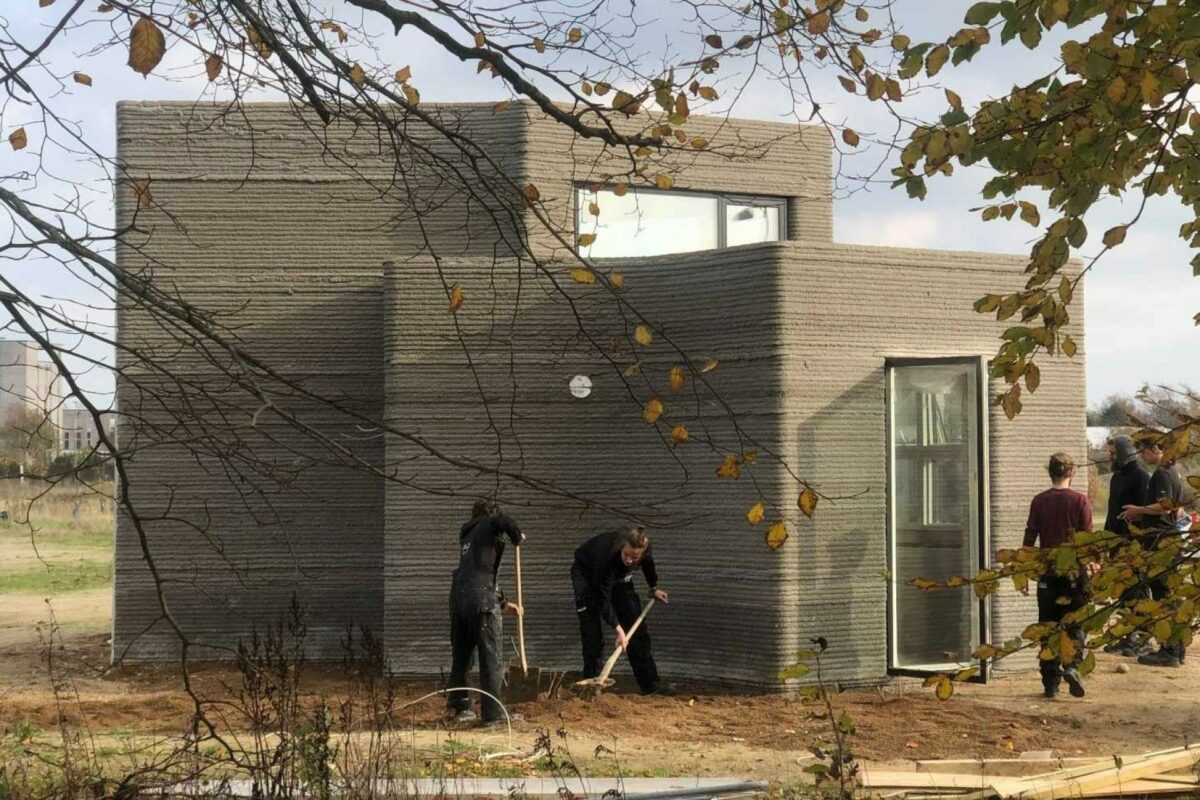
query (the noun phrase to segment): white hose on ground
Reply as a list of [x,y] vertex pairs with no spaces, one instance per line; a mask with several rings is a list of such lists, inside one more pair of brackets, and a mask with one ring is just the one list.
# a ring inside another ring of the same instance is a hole
[[433,691],[399,706],[397,710],[401,710],[418,704],[432,697],[458,691],[474,692],[494,700],[504,713],[507,732],[506,738],[509,751],[499,751],[487,754],[483,753],[482,744],[495,737],[487,737],[479,743],[480,760],[485,762],[496,758],[507,756],[525,757],[531,754],[513,749],[511,717],[505,705],[499,698],[484,690],[474,687],[468,686],[464,687],[450,687]]

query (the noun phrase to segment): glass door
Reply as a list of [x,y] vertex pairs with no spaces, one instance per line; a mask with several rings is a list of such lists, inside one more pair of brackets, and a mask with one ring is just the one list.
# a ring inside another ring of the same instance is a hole
[[985,375],[981,358],[889,360],[887,367],[889,437],[889,662],[894,671],[927,672],[959,669],[972,663],[971,653],[985,637],[987,608],[968,587],[925,592],[910,585],[914,577],[941,582],[956,576],[970,577],[984,565],[987,551],[986,530],[985,407],[982,402]]

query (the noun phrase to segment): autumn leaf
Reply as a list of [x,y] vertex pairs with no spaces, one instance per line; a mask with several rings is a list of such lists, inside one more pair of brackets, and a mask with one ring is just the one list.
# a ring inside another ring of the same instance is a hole
[[349,76],[353,84],[358,87],[362,87],[366,81],[366,76],[365,72],[359,63],[355,62],[349,72]]
[[680,424],[675,426],[674,426],[671,432],[671,439],[676,444],[682,444],[687,442],[689,438],[689,433],[687,429],[684,425]]
[[758,502],[746,512],[746,519],[750,525],[755,525],[762,521],[765,515],[765,509],[762,502]]
[[93,85],[93,82],[91,77],[85,73],[79,72],[75,72],[73,76],[74,81],[79,84],[84,85],[89,87]]
[[639,361],[632,364],[624,370],[623,375],[626,378],[630,378],[634,377],[641,372],[642,367],[642,363]]
[[724,48],[722,37],[716,34],[711,34],[704,37],[704,42],[710,47],[720,50]]
[[1031,394],[1035,392],[1040,384],[1040,370],[1037,365],[1033,363],[1029,363],[1026,367],[1024,375],[1027,389]]
[[25,129],[22,127],[14,131],[9,136],[9,140],[13,150],[18,151],[26,147],[28,142],[28,138]]
[[721,465],[717,467],[715,472],[718,477],[734,479],[735,480],[740,477],[740,461],[735,455],[726,455]]
[[139,208],[151,206],[153,198],[150,192],[148,179],[140,179],[131,181],[136,194],[137,204]]
[[128,66],[145,77],[159,64],[165,54],[166,46],[164,36],[155,22],[148,17],[141,17],[134,25],[131,32],[129,48]]
[[643,418],[647,424],[654,424],[661,416],[664,410],[663,402],[659,398],[655,397],[649,400],[644,407]]
[[934,77],[941,69],[949,59],[950,55],[950,51],[947,45],[943,44],[934,48],[927,57],[925,64],[928,77]]
[[711,358],[706,361],[704,365],[701,369],[701,373],[708,373],[716,369],[720,362],[715,358]]
[[674,185],[673,178],[664,174],[660,174],[655,177],[655,184],[658,189],[663,190],[670,190]]
[[582,37],[582,30],[578,27],[572,27],[568,33],[568,40],[572,43],[577,43]]
[[818,502],[818,497],[817,493],[807,486],[799,495],[797,503],[799,508],[806,517],[812,518]]
[[636,342],[644,347],[649,346],[653,339],[653,335],[650,329],[645,324],[639,324],[635,329],[634,338]]
[[1120,245],[1125,240],[1127,231],[1127,226],[1121,225],[1109,229],[1103,236],[1103,244],[1107,247],[1111,248]]
[[748,451],[743,454],[742,459],[747,463],[752,464],[756,463],[758,459],[758,455],[757,451]]
[[417,89],[405,83],[402,87],[406,99],[409,104],[414,107],[418,106],[420,102],[420,95]]
[[454,314],[462,307],[464,298],[461,286],[457,282],[451,286],[449,294],[449,304],[448,309],[449,313]]
[[618,288],[623,287],[624,281],[622,273],[614,271],[609,274],[609,280],[613,287]]
[[852,147],[857,147],[860,141],[859,135],[853,130],[849,128],[844,128],[842,132],[842,140],[848,145]]
[[954,692],[954,687],[948,676],[941,675],[935,689],[935,696],[940,700],[945,701],[950,699]]
[[544,54],[546,49],[544,41],[540,38],[534,37],[533,43],[535,50],[540,54]]
[[1061,344],[1061,351],[1070,358],[1072,358],[1076,355],[1077,349],[1076,343],[1074,341],[1069,335],[1063,337]]
[[534,184],[530,183],[524,186],[522,193],[525,200],[531,203],[540,199],[540,191]]
[[209,81],[215,81],[222,69],[223,62],[220,56],[213,54],[207,57],[205,62],[206,72]]
[[596,283],[596,276],[592,271],[584,268],[575,268],[570,270],[570,275],[573,281],[582,284],[592,284]]
[[831,20],[828,13],[823,12],[814,15],[809,18],[807,26],[809,33],[815,36],[826,33],[830,29]]
[[937,582],[922,578],[917,577],[910,580],[908,584],[922,591],[932,591],[941,587]]
[[640,108],[640,103],[636,98],[624,91],[617,91],[614,95],[611,104],[613,109],[629,115],[636,114]]
[[776,550],[783,546],[789,535],[785,523],[781,521],[775,523],[766,531],[764,539],[768,547],[773,550]]
[[591,233],[586,233],[584,234],[580,234],[578,238],[578,246],[582,248],[590,246],[596,239],[596,235]]
[[838,80],[845,91],[851,94],[856,94],[857,90],[857,85],[853,80],[845,76],[839,76]]
[[678,393],[684,390],[686,378],[684,369],[680,365],[675,365],[671,367],[669,374],[669,380],[672,390]]
[[396,71],[395,76],[396,83],[405,84],[410,79],[412,74],[410,66],[406,66]]
[[1065,631],[1061,631],[1058,636],[1059,654],[1059,659],[1062,664],[1070,664],[1074,659],[1077,652],[1076,644],[1069,634]]

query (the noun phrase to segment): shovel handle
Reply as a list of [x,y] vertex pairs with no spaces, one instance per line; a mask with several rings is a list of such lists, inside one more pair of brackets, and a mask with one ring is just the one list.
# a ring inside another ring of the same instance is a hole
[[[612,654],[607,661],[600,675],[596,681],[602,685],[608,678],[611,672],[623,651],[621,647],[617,646]],[[627,638],[631,638],[657,600],[651,597],[629,630],[626,632]]]
[[517,617],[518,639],[518,647],[522,673],[527,676],[528,670],[525,647],[523,617],[524,607],[523,597],[520,546],[514,548],[517,603],[521,610]]

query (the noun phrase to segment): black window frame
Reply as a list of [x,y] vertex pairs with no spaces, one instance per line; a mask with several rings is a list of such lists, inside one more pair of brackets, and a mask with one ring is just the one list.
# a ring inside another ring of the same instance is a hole
[[[789,241],[789,196],[751,195],[680,189],[665,190],[656,188],[629,187],[628,191],[635,194],[682,195],[716,200],[716,208],[717,250],[727,249],[727,208],[731,205],[779,209],[779,226],[780,238],[774,241]],[[575,223],[574,232],[577,241],[582,232],[579,227],[581,216],[581,192],[597,193],[605,191],[613,192],[614,186],[608,185],[597,188],[584,183],[575,183],[572,194],[572,204]],[[647,257],[634,255],[599,257],[605,260]],[[703,252],[703,250],[675,252]],[[658,255],[670,255],[675,253],[663,253]]]

